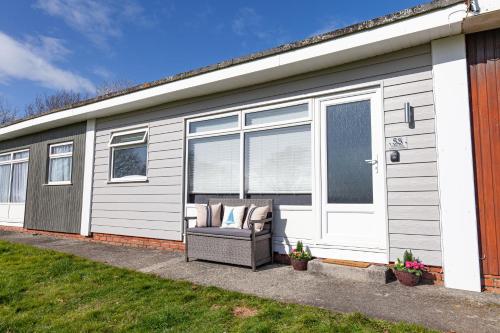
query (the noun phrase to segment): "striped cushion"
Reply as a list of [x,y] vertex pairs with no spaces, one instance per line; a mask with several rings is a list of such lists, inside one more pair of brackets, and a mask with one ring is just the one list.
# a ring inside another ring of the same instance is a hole
[[[261,220],[267,218],[267,215],[270,210],[269,206],[259,207],[253,204],[252,204],[248,210],[247,216],[245,220],[243,228],[245,229],[249,229],[250,223],[249,225],[250,220]],[[260,231],[264,228],[264,223],[256,223],[255,225],[255,229],[256,231]]]
[[208,205],[196,204],[195,206],[197,212],[196,227],[221,227],[221,213],[222,203],[212,205]]

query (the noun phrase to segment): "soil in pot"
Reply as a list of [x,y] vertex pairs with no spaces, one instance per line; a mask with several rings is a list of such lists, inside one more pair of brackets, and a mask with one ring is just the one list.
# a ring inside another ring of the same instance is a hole
[[419,282],[421,277],[411,273],[403,271],[394,270],[394,274],[396,275],[398,281],[402,284],[406,286],[416,286]]
[[291,262],[294,269],[294,270],[303,271],[307,270],[307,265],[308,261],[306,260],[299,260],[292,258],[291,257]]

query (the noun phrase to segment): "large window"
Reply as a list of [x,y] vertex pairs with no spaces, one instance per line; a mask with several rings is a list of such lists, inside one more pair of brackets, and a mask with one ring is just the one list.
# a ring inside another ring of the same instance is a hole
[[66,142],[64,143],[53,144],[49,146],[49,164],[48,185],[58,185],[71,184],[72,170],[73,146],[73,142]]
[[114,133],[112,135],[109,144],[111,151],[111,162],[110,175],[111,181],[142,181],[147,179],[147,151],[148,129],[138,129],[130,131]]
[[303,102],[252,110],[247,110],[225,116],[189,120],[187,140],[188,176],[188,203],[205,203],[208,198],[217,196],[255,198],[273,198],[276,204],[311,205],[311,130],[309,104]]
[[24,203],[26,198],[27,179],[28,171],[28,166],[29,150],[24,150],[0,155],[0,203]]

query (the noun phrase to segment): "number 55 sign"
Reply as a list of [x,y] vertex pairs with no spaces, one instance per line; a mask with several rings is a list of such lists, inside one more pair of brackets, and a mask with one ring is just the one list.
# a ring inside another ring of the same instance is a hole
[[388,143],[390,149],[395,150],[406,149],[408,148],[408,144],[407,137],[405,136],[401,137],[395,137],[391,139]]

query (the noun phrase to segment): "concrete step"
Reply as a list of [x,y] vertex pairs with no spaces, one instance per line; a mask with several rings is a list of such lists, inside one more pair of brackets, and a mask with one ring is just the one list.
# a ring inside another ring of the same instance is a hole
[[340,279],[348,279],[360,282],[376,283],[381,284],[385,284],[393,280],[393,274],[386,266],[372,265],[366,268],[353,267],[322,262],[320,259],[315,259],[308,262],[308,271],[312,273],[321,274]]

